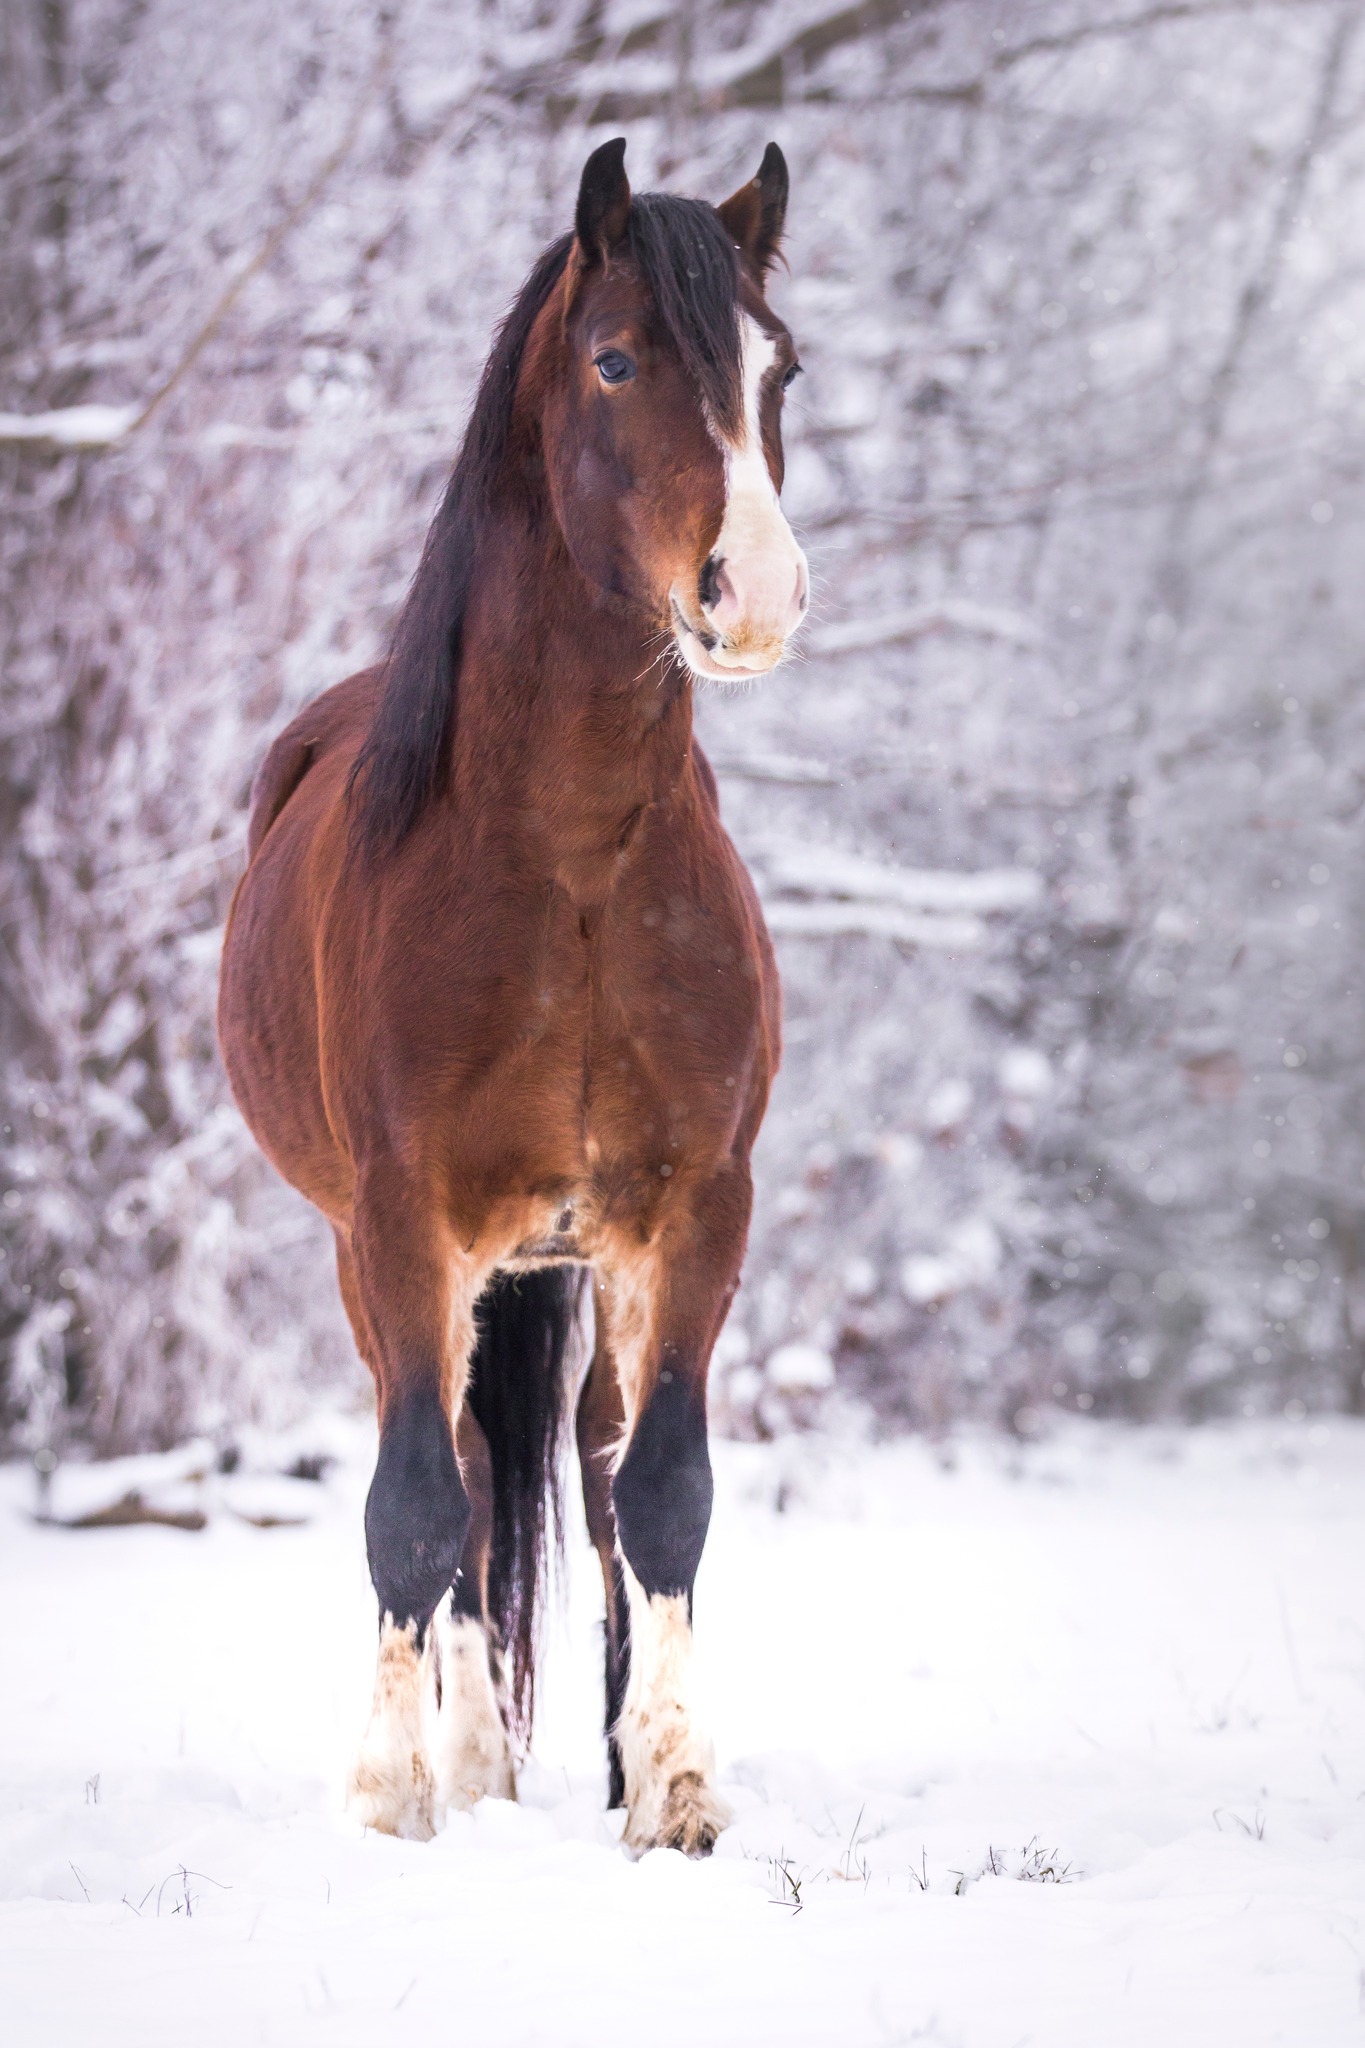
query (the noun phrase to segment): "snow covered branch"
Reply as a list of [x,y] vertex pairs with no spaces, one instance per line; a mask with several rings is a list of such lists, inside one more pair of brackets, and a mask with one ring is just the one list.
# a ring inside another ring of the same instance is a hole
[[797,755],[751,752],[741,757],[712,752],[709,757],[716,775],[751,782],[763,782],[796,787],[838,787],[840,777],[828,766]]
[[972,913],[979,917],[1033,908],[1042,898],[1041,877],[1029,869],[1006,869],[974,872],[900,869],[832,846],[805,846],[797,844],[761,844],[750,852],[769,889],[797,894],[896,904],[916,911]]
[[946,598],[885,616],[847,619],[817,628],[812,635],[811,651],[814,656],[867,652],[879,647],[915,641],[938,633],[955,632],[1008,642],[1023,647],[1037,647],[1043,638],[1036,623],[1020,613],[959,598]]
[[134,404],[121,406],[94,403],[29,415],[0,412],[0,445],[32,445],[64,450],[91,450],[112,448],[125,439],[139,420],[142,409]]
[[831,900],[802,902],[764,900],[764,916],[770,930],[777,935],[812,938],[827,938],[854,935],[889,939],[900,944],[958,952],[976,951],[985,941],[987,928],[979,918],[924,915],[890,903]]
[[1038,875],[1026,870],[981,871],[974,873],[900,869],[833,847],[768,844],[749,851],[762,883],[765,917],[771,930],[781,936],[819,938],[859,935],[889,939],[899,944],[956,952],[976,951],[987,941],[986,917],[1032,907],[1042,896]]

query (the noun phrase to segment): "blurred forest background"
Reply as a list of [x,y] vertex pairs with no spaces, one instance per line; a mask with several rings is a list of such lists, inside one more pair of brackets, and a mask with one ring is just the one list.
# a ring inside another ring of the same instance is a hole
[[789,506],[819,585],[803,657],[752,694],[698,704],[730,828],[761,881],[786,980],[787,1060],[762,1143],[752,1251],[713,1381],[719,1425],[744,1434],[801,1426],[941,1427],[974,1415],[1029,1434],[1056,1408],[1166,1417],[1365,1406],[1365,1149],[1360,832],[1365,794],[1365,37],[1359,0],[683,0],[293,0],[9,0],[0,14],[0,548],[0,928],[0,1426],[11,1449],[156,1445],[360,1383],[320,1223],[261,1163],[228,1097],[211,1025],[221,923],[242,861],[247,788],[268,739],[301,703],[380,651],[453,456],[490,330],[543,244],[566,226],[586,150],[625,131],[633,180],[720,198],[751,174],[770,135],[791,162],[790,271],[773,285],[808,370],[788,406]]

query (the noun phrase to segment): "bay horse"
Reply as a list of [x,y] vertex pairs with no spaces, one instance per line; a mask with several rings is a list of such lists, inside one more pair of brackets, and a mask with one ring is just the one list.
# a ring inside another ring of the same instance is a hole
[[558,1452],[585,1272],[590,1272],[596,1339],[576,1409],[588,1528],[604,1570],[610,1803],[626,1806],[626,1844],[706,1853],[727,1818],[690,1696],[692,1593],[713,1502],[705,1401],[708,1359],[739,1279],[751,1207],[750,1157],[779,1057],[779,982],[756,894],[720,822],[714,778],[692,735],[692,680],[753,677],[775,666],[807,607],[807,565],[780,508],[782,392],[799,368],[790,334],[764,297],[786,217],[787,166],[771,144],[756,177],[721,205],[630,190],[621,138],[596,148],[583,169],[574,228],[544,251],[494,340],[457,461],[383,663],[328,690],[274,741],[260,770],[221,971],[219,1035],[235,1098],[268,1158],[332,1223],[342,1298],[377,1389],[380,1444],[364,1524],[381,1625],[372,1713],[348,1782],[349,1808],[369,1828],[425,1840],[446,1808],[514,1793],[513,1748],[530,1734],[539,1600],[559,1511]]

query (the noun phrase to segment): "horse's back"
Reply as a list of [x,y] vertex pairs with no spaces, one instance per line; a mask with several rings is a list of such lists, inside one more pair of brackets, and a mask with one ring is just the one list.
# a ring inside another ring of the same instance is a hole
[[374,667],[347,678],[307,704],[270,745],[253,782],[247,842],[248,860],[253,860],[270,829],[311,769],[324,757],[344,752],[349,766],[368,731],[373,712],[381,671]]
[[335,1216],[348,1199],[349,1174],[329,1118],[321,1074],[316,942],[319,916],[336,887],[344,864],[346,784],[372,717],[381,671],[371,669],[348,678],[305,706],[271,744],[254,781],[248,836],[248,865],[235,894],[225,939],[218,1014],[220,1044],[235,1096],[259,1143],[281,1172],[329,1214]]

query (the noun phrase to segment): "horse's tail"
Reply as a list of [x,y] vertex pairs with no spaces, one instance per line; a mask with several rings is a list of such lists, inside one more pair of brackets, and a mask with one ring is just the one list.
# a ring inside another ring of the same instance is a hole
[[583,1276],[577,1268],[550,1267],[524,1273],[495,1275],[476,1310],[477,1340],[467,1398],[489,1444],[493,1488],[493,1531],[488,1590],[488,1613],[503,1652],[506,1708],[512,1732],[523,1744],[530,1739],[540,1618],[547,1590],[551,1544],[557,1558],[563,1549],[563,1448],[569,1401],[570,1355],[579,1320]]

